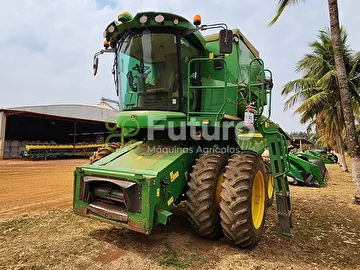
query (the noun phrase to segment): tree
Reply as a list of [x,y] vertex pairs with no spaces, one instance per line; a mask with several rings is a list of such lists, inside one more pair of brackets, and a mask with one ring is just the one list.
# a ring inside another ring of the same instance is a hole
[[313,135],[307,132],[303,132],[301,131],[299,132],[290,132],[289,136],[292,138],[302,138],[313,142],[313,143],[315,142],[311,140],[311,136]]
[[[352,108],[352,101],[348,83],[343,53],[343,49],[341,45],[340,28],[338,10],[337,0],[328,0],[330,22],[330,26],[332,42],[335,59],[335,63],[339,86],[340,94],[340,99],[341,109],[343,113],[345,129],[346,129],[346,144],[351,158],[353,178],[356,186],[355,195],[355,201],[360,205],[360,146],[357,131],[356,133],[355,119]],[[278,6],[278,10],[276,15],[269,25],[274,24],[285,9],[288,6],[292,4],[298,4],[299,2],[303,2],[306,0],[279,0]]]
[[[283,87],[282,94],[285,95],[293,94],[285,104],[285,109],[294,106],[297,102],[301,101],[302,103],[294,113],[302,114],[300,121],[304,123],[310,122],[308,129],[315,127],[316,134],[318,138],[318,142],[325,148],[334,148],[339,155],[339,159],[344,171],[348,171],[344,156],[343,133],[344,129],[343,120],[343,115],[340,106],[340,95],[331,38],[329,31],[324,31],[320,30],[318,35],[319,41],[314,42],[309,45],[312,50],[311,54],[305,55],[303,59],[298,63],[296,71],[304,73],[304,77],[288,83]],[[347,45],[347,36],[346,31],[342,29],[341,33],[343,53],[349,85],[354,102],[354,110],[359,111],[360,100],[357,91],[357,86],[360,85],[360,77],[357,75],[360,73],[359,58],[359,54],[354,54]]]

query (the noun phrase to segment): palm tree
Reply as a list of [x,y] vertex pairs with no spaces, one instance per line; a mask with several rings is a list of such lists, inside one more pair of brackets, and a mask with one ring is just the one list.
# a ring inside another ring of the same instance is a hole
[[[343,122],[343,115],[340,106],[339,88],[331,39],[329,31],[319,31],[318,37],[320,41],[316,41],[310,44],[312,50],[312,54],[308,54],[297,64],[297,72],[301,72],[306,75],[302,78],[288,83],[283,87],[282,94],[287,95],[294,93],[285,104],[285,110],[291,107],[301,100],[302,103],[294,113],[302,114],[300,121],[302,123],[310,122],[308,129],[315,127],[319,143],[326,147],[334,148],[340,157],[339,159],[344,171],[348,171],[344,156],[343,133],[344,127]],[[353,51],[346,45],[347,39],[347,35],[345,30],[341,29],[341,37],[344,56],[351,94],[354,98],[354,110],[359,111],[360,100],[357,91],[357,85],[360,85],[360,79],[359,53],[354,55]]]
[[[282,90],[282,95],[287,95],[292,92],[296,92],[286,101],[284,109],[288,109],[300,101],[302,104],[293,112],[301,114],[300,122],[304,124],[310,121],[307,130],[311,130],[315,126],[315,134],[318,138],[317,142],[326,147],[330,147],[336,150],[339,155],[339,161],[344,171],[348,171],[346,162],[344,156],[342,135],[338,114],[340,110],[336,110],[339,106],[328,90],[321,88],[317,86],[319,79],[310,79],[308,75],[303,78],[287,83]],[[335,137],[337,140],[333,141]]]
[[[355,119],[352,108],[352,100],[347,77],[345,63],[343,55],[343,49],[341,45],[340,27],[339,20],[337,0],[328,0],[331,35],[335,61],[336,71],[339,85],[341,109],[343,113],[344,123],[346,131],[346,144],[351,158],[353,177],[356,185],[355,196],[355,201],[360,205],[360,151],[359,138],[357,132],[356,133]],[[298,4],[299,2],[303,2],[306,0],[279,0],[278,5],[278,10],[276,15],[269,25],[271,25],[275,23],[286,7],[292,4]]]

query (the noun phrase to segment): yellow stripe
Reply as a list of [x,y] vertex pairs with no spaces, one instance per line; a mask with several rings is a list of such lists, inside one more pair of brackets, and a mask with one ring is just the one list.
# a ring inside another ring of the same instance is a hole
[[47,150],[52,149],[56,150],[56,149],[60,150],[69,149],[67,150],[78,149],[89,149],[93,148],[97,149],[99,147],[103,145],[104,144],[89,144],[85,145],[75,145],[75,147],[72,145],[26,145],[25,148],[27,151],[34,150]]
[[244,133],[242,134],[238,134],[238,138],[243,138],[241,137],[248,138],[253,138],[251,137],[256,138],[263,138],[262,134],[260,133]]

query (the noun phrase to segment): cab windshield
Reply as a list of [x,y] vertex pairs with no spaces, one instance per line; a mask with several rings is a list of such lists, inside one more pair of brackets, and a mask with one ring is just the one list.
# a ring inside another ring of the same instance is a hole
[[177,51],[177,40],[175,35],[171,33],[157,33],[146,31],[138,33],[131,33],[124,38],[119,47],[117,59],[119,96],[123,110],[179,110],[179,87]]

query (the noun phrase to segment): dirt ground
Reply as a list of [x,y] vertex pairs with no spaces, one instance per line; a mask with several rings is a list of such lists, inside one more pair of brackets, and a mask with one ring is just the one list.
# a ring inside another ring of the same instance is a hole
[[30,161],[11,159],[9,160],[0,160],[0,218],[9,218],[41,211],[41,210],[58,209],[67,209],[71,207],[72,201],[73,179],[73,172],[75,167],[87,162],[87,159],[67,160]]
[[348,269],[360,269],[360,207],[353,202],[354,184],[351,179],[351,173],[343,173],[338,165],[327,165],[329,175],[326,187],[318,188],[291,186],[291,198],[293,213],[293,238],[279,236],[277,229],[277,217],[275,205],[268,209],[264,233],[259,245],[251,250],[237,249],[224,239],[216,240],[208,240],[200,238],[191,231],[183,205],[178,206],[174,211],[174,216],[169,225],[157,227],[152,234],[148,236],[122,229],[103,223],[74,215],[71,210],[72,199],[73,171],[75,167],[87,161],[85,160],[35,161],[8,160],[0,162],[0,269],[221,269]]

